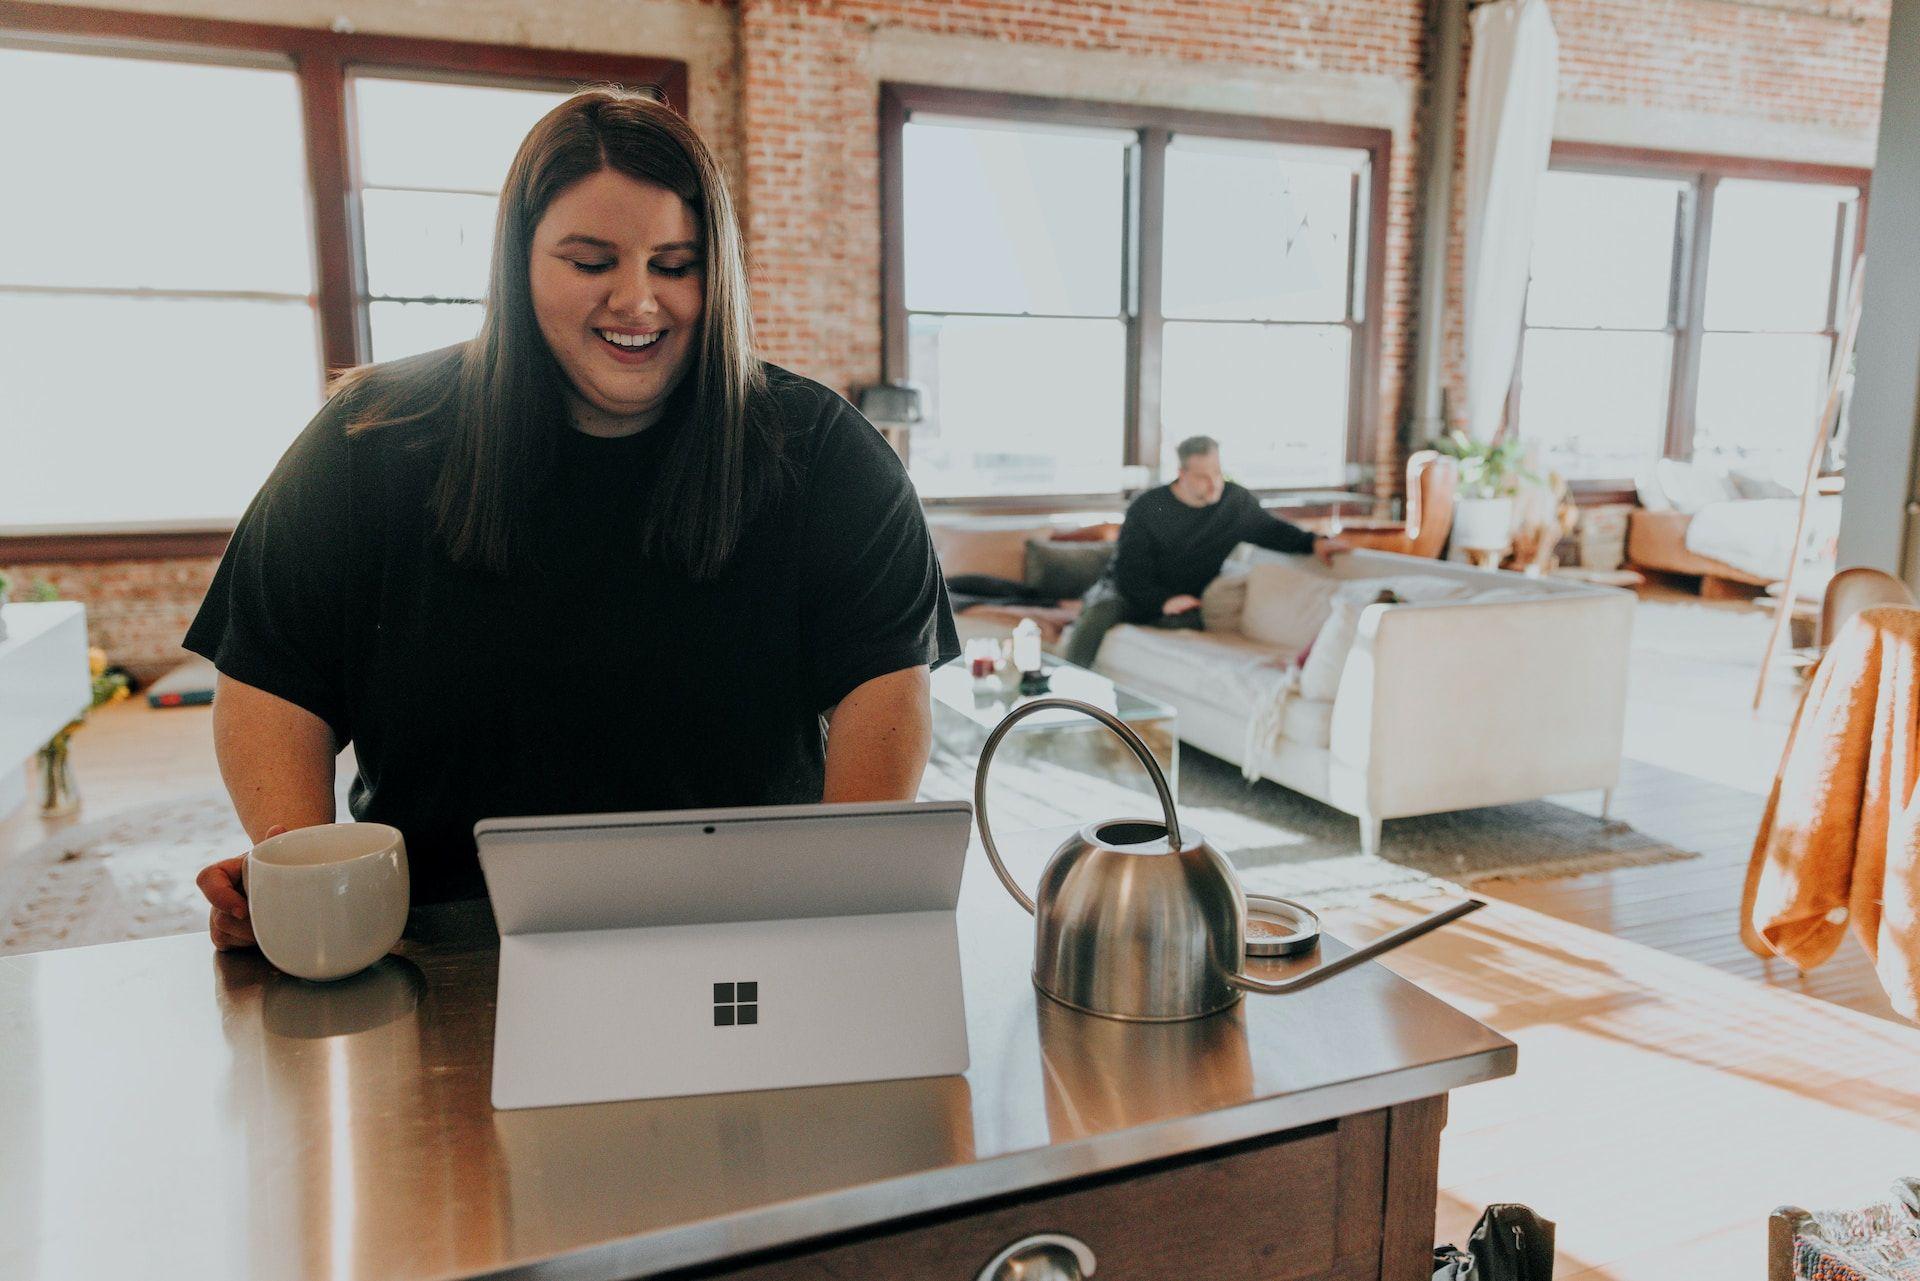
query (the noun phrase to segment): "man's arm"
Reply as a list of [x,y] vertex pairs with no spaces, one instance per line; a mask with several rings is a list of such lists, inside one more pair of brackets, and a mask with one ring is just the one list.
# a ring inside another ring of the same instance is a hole
[[868,680],[855,688],[829,712],[823,800],[829,802],[912,800],[916,796],[931,748],[931,706],[929,669],[923,666],[900,670]]
[[1315,549],[1316,535],[1267,512],[1250,491],[1241,491],[1245,494],[1244,515],[1241,522],[1243,540],[1271,550],[1287,554],[1307,554]]

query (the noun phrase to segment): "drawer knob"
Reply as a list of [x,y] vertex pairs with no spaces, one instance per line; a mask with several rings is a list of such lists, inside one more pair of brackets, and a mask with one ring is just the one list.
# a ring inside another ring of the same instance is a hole
[[976,1281],[1078,1281],[1095,1273],[1096,1263],[1093,1251],[1083,1242],[1074,1237],[1058,1233],[1039,1233],[1016,1241],[998,1253],[979,1273]]

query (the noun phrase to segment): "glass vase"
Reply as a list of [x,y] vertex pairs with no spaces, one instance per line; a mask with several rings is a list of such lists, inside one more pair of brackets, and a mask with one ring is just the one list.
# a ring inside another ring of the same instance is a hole
[[40,812],[43,818],[63,818],[77,814],[82,801],[71,767],[67,734],[57,736],[39,751],[41,794]]

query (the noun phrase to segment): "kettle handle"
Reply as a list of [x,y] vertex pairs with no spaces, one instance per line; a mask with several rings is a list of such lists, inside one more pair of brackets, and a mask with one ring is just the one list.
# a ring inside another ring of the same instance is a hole
[[1079,712],[1096,719],[1119,737],[1147,769],[1162,807],[1171,848],[1181,849],[1182,840],[1175,807],[1162,770],[1139,735],[1118,716],[1081,700],[1053,697],[1036,699],[1020,706],[1006,716],[991,732],[982,751],[976,772],[974,806],[983,844],[995,871],[1009,892],[1030,914],[1035,912],[1035,902],[1018,884],[1000,858],[991,833],[986,804],[986,784],[991,760],[1001,742],[1016,723],[1032,713],[1047,709],[1061,709]]

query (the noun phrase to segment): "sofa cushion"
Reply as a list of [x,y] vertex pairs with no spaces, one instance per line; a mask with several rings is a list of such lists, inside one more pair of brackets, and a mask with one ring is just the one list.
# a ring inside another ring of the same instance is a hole
[[1065,600],[1083,597],[1101,577],[1111,560],[1117,544],[1105,541],[1071,541],[1034,536],[1026,543],[1024,583],[1028,588],[1044,596]]
[[1341,587],[1343,581],[1290,562],[1264,561],[1253,565],[1247,575],[1248,581],[1240,631],[1250,639],[1296,653],[1310,644],[1326,619],[1334,593]]
[[1674,510],[1691,515],[1711,503],[1732,500],[1738,496],[1726,474],[1705,465],[1674,459],[1661,459],[1654,465],[1661,489]]
[[1244,719],[1257,698],[1269,698],[1293,659],[1293,651],[1277,650],[1233,633],[1162,629],[1136,625],[1119,625],[1107,634],[1100,651],[1096,669],[1122,685],[1134,687],[1151,696],[1199,702]]
[[1236,570],[1219,576],[1211,581],[1201,596],[1201,610],[1204,629],[1209,632],[1222,633],[1240,633],[1247,595],[1248,577],[1244,570]]

